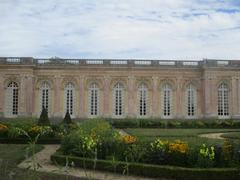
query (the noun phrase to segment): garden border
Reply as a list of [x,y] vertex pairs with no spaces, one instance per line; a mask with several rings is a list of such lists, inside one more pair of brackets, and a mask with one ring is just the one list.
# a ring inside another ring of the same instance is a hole
[[97,170],[109,171],[123,174],[124,170],[125,172],[128,165],[129,175],[133,175],[156,178],[158,177],[164,178],[168,178],[181,179],[190,180],[192,179],[201,180],[205,178],[209,180],[213,180],[217,179],[220,180],[231,179],[235,179],[240,178],[240,168],[201,168],[189,168],[173,166],[155,165],[139,163],[128,163],[120,161],[115,162],[117,168],[114,168],[113,162],[109,160],[96,160],[87,158],[72,156],[68,156],[62,155],[58,152],[57,152],[51,156],[51,161],[60,165],[66,165],[67,161],[70,165],[73,161],[75,166],[84,168],[91,169],[95,166]]
[[[29,141],[29,139],[25,138],[0,138],[0,143],[5,144],[27,144]],[[38,139],[38,140],[36,144],[59,144],[61,143],[61,139],[57,138],[42,138]]]

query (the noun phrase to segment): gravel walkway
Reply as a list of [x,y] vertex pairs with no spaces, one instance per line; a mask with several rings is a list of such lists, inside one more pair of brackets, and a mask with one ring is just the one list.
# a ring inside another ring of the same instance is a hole
[[[132,180],[154,180],[150,178],[145,178],[133,176],[125,176],[112,173],[97,171],[89,170],[85,170],[81,168],[68,168],[54,165],[50,160],[50,156],[61,146],[57,145],[44,145],[44,149],[36,154],[35,156],[36,160],[36,162],[40,164],[42,166],[36,171],[44,172],[48,172],[73,176],[78,178],[81,179],[89,179],[110,180],[127,180],[125,179]],[[31,157],[22,162],[17,166],[20,168],[28,168],[31,163]]]
[[209,133],[205,134],[201,134],[197,136],[211,139],[221,139],[222,140],[226,138],[222,137],[223,134],[226,134],[224,133]]

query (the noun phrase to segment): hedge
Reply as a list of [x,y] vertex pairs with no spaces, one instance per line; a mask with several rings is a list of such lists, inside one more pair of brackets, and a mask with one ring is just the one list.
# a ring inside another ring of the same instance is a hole
[[240,128],[240,120],[174,120],[154,119],[107,119],[110,123],[113,126],[117,128]]
[[[117,168],[114,168],[112,161],[108,160],[96,160],[96,163],[93,159],[71,156],[67,156],[62,155],[58,153],[58,152],[51,156],[51,161],[60,165],[66,165],[67,158],[69,163],[74,162],[75,167],[84,167],[89,169],[93,169],[95,163],[96,169],[99,170],[114,172],[122,174],[126,169],[128,165],[128,171],[130,175],[134,175],[155,178],[169,178],[189,180],[195,179],[196,180],[208,179],[209,180],[214,180],[219,179],[217,180],[234,179],[240,179],[240,169],[234,168],[211,168],[207,169],[201,168],[187,168],[172,166],[168,166],[154,165],[137,163],[115,162]],[[85,162],[85,167],[84,165]]]
[[[29,142],[30,141],[26,138],[0,138],[0,143],[7,144],[25,144]],[[61,139],[57,138],[40,138],[39,140],[38,138],[37,144],[59,144],[61,143]]]

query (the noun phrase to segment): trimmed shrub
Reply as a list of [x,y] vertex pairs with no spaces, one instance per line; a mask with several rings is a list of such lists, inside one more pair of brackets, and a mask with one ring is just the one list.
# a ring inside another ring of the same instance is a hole
[[50,125],[50,122],[48,117],[48,113],[46,108],[43,108],[39,119],[38,121],[38,125],[42,126],[46,126]]
[[67,111],[63,120],[63,123],[68,125],[73,123],[72,122],[72,121],[69,111]]
[[206,169],[196,168],[185,168],[173,166],[167,166],[153,165],[138,163],[132,163],[128,162],[128,163],[120,161],[116,161],[114,162],[110,160],[98,160],[69,156],[63,156],[58,152],[51,156],[51,161],[58,164],[65,165],[68,160],[69,163],[74,162],[75,166],[84,168],[101,170],[105,171],[116,172],[122,174],[127,170],[130,175],[145,176],[155,178],[163,178],[193,180],[191,179],[200,180],[205,179],[212,180],[219,179],[217,180],[234,179],[240,179],[239,169],[235,168],[210,168]]

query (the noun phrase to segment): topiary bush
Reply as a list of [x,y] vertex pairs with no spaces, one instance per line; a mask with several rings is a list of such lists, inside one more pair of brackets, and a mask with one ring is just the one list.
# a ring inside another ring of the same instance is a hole
[[46,108],[43,108],[39,119],[38,121],[38,125],[41,126],[49,126],[50,124],[49,118],[48,117],[48,113]]
[[63,120],[63,123],[68,125],[73,123],[72,122],[72,121],[69,111],[67,111]]

